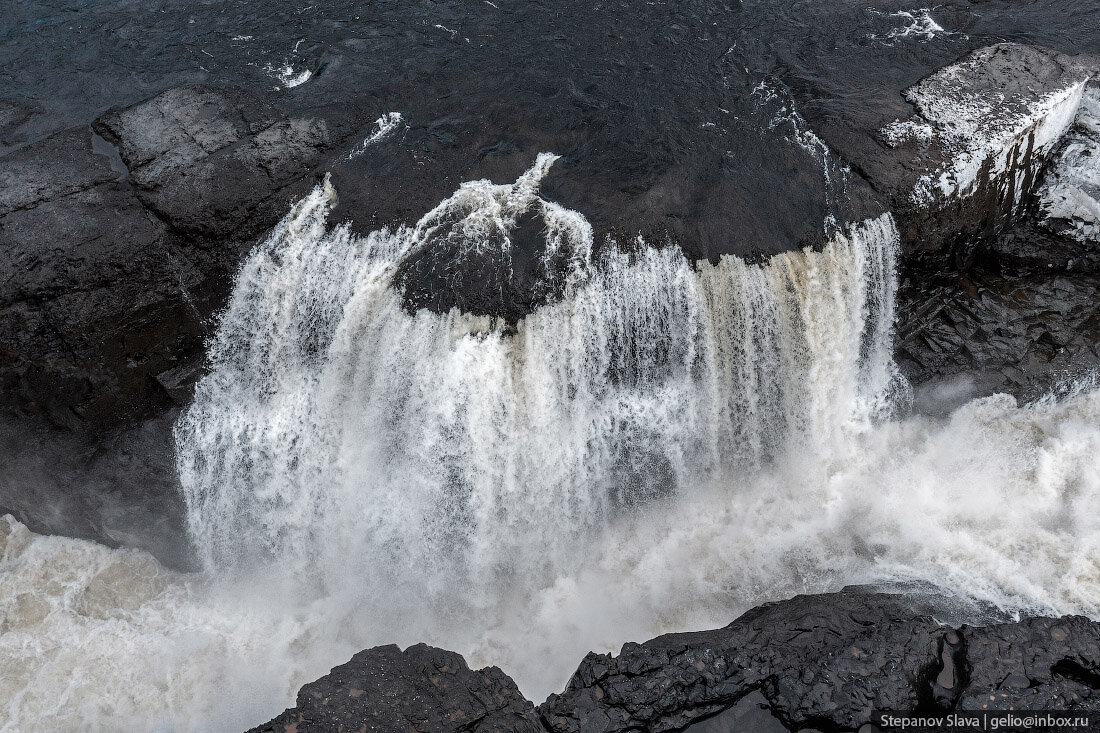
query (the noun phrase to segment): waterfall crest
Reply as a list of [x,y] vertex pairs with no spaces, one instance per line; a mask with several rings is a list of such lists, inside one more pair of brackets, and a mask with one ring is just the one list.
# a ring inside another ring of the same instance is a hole
[[[888,395],[897,382],[889,347],[897,234],[889,214],[852,226],[819,251],[790,252],[755,266],[736,258],[692,264],[675,247],[593,248],[592,229],[581,215],[538,197],[538,184],[556,158],[545,153],[514,185],[469,182],[414,225],[358,237],[342,226],[327,227],[335,193],[326,181],[300,202],[244,264],[211,350],[212,368],[177,427],[178,462],[194,540],[208,569],[225,569],[270,558],[337,588],[351,571],[389,583],[406,583],[411,567],[429,592],[488,587],[514,575],[554,572],[580,559],[586,539],[623,514],[684,496],[704,484],[750,474],[790,455],[840,459],[851,435],[888,410]],[[509,233],[519,216],[533,210],[541,219],[548,257],[568,262],[565,297],[508,328],[488,318],[459,313],[406,312],[390,281],[403,259],[430,245],[509,248]]]

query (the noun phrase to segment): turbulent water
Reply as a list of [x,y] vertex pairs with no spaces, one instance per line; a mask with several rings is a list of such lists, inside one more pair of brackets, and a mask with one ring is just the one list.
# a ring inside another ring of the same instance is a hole
[[[189,576],[166,571],[145,553],[34,535],[10,518],[0,524],[1,729],[223,730],[252,726],[291,704],[296,688],[367,645],[426,641],[462,652],[473,665],[498,664],[535,700],[562,687],[580,656],[666,631],[721,626],[758,602],[860,582],[929,582],[1007,610],[1100,615],[1100,566],[1100,393],[1082,383],[1066,397],[1020,406],[1004,395],[969,402],[944,419],[896,416],[907,395],[889,359],[897,234],[889,216],[852,226],[820,251],[793,252],[753,266],[732,257],[692,266],[676,249],[594,243],[585,218],[539,197],[538,184],[555,159],[545,154],[513,185],[468,182],[415,225],[359,237],[327,220],[336,193],[326,183],[300,202],[245,264],[211,350],[212,368],[176,430],[190,529],[206,570]],[[513,326],[459,314],[409,313],[389,284],[396,267],[424,246],[509,249],[511,228],[523,214],[540,218],[551,256],[568,263],[565,296]]]

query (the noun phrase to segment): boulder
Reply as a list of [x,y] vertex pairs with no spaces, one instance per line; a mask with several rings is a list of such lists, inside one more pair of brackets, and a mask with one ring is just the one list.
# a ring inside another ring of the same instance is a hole
[[[304,188],[281,191],[309,174],[335,140],[324,118],[287,118],[262,101],[257,95],[238,89],[214,89],[203,87],[174,88],[143,102],[105,114],[93,124],[97,132],[117,146],[143,204],[175,230],[201,242],[252,237],[270,227]],[[263,204],[275,195],[274,211]]]
[[[915,385],[966,382],[959,398],[1004,391],[1029,400],[1067,387],[1100,366],[1100,312],[1092,295],[1100,282],[1100,254],[1094,235],[1100,167],[1100,143],[1096,143],[1096,57],[1069,57],[1020,44],[1001,44],[979,51],[925,79],[905,93],[917,110],[911,118],[884,126],[880,136],[892,155],[914,156],[895,170],[909,172],[893,195],[906,250],[898,299],[897,358],[904,372]],[[902,196],[919,173],[907,198]]]
[[1080,616],[1068,616],[1061,618],[1033,618],[1015,622],[975,628],[964,626],[958,632],[966,647],[959,659],[967,665],[958,670],[967,677],[967,684],[957,702],[959,709],[978,710],[1100,710],[1100,624]]
[[360,652],[325,676],[302,687],[297,696],[297,704],[266,724],[254,728],[250,733],[319,733],[333,731],[375,731],[382,733],[545,733],[532,704],[522,696],[514,682],[496,667],[472,671],[461,656],[451,652],[419,644],[402,651],[396,646],[380,646]]
[[[774,713],[791,729],[826,724],[832,729],[853,730],[872,719],[874,710],[911,710],[932,703],[944,648],[949,648],[951,630],[924,614],[907,597],[846,591],[839,594],[804,596],[754,609],[721,630],[666,635],[642,644],[626,644],[618,656],[588,654],[561,695],[552,695],[539,709],[550,730],[558,732],[663,731],[678,730],[726,709],[751,692],[760,691]],[[950,698],[961,690],[962,680],[940,691]]]
[[207,320],[226,299],[240,256],[313,181],[309,174],[331,141],[330,128],[322,118],[285,118],[250,93],[186,86],[103,116],[93,125],[103,139],[84,129],[68,130],[7,154],[0,169],[0,383],[4,404],[27,416],[44,417],[53,424],[94,436],[188,401],[192,382],[198,375]]

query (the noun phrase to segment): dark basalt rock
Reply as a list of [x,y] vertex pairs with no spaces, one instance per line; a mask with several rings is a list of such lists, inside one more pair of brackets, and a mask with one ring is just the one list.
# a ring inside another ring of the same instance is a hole
[[911,270],[899,293],[902,315],[897,337],[897,360],[904,373],[917,385],[963,380],[959,398],[1004,391],[1027,401],[1066,387],[1100,366],[1100,305],[1094,297],[1100,288],[1100,275],[1057,272],[1015,277],[980,269],[962,271],[938,269],[933,273]]
[[12,146],[23,141],[17,130],[42,111],[42,107],[32,100],[20,99],[0,99],[0,146]]
[[185,87],[103,116],[93,127],[117,149],[119,172],[109,149],[97,151],[92,132],[75,128],[8,154],[0,171],[0,374],[4,403],[27,415],[47,417],[53,424],[96,435],[189,399],[189,382],[197,375],[206,321],[226,299],[239,259],[257,235],[267,230],[314,181],[309,174],[340,133],[339,123],[312,117],[287,118],[243,91]]
[[965,672],[968,682],[957,702],[959,708],[974,710],[1097,710],[1100,706],[1100,624],[1083,617],[1070,616],[1058,619],[1038,618],[980,628],[961,627],[958,634],[965,642]]
[[[999,117],[991,122],[980,114],[974,117],[984,138],[977,149],[989,149],[989,140],[999,137],[1010,142],[1008,156],[999,152],[982,160],[974,185],[944,198],[935,185],[918,184],[917,192],[935,192],[924,209],[914,207],[920,196],[894,196],[903,235],[910,238],[898,300],[897,362],[916,386],[955,381],[956,400],[1003,391],[1028,400],[1058,390],[1100,366],[1100,311],[1093,297],[1100,279],[1100,249],[1082,233],[1090,231],[1085,221],[1052,220],[1045,208],[1055,201],[1055,211],[1073,219],[1072,205],[1063,199],[1078,195],[1088,207],[1087,182],[1080,180],[1080,156],[1089,153],[1096,91],[1088,82],[1097,69],[1095,57],[1070,58],[1038,49],[1003,44],[974,54],[969,60],[989,57],[983,67],[967,68],[965,60],[959,73],[938,72],[931,89],[945,99],[942,109],[957,112],[965,101],[958,90],[967,86],[988,87],[1006,107],[1003,115],[1000,106],[990,108]],[[1029,109],[1060,109],[1049,100],[1039,103],[1052,88],[1070,100],[1060,110],[1043,116]],[[940,219],[951,221],[949,238],[934,233]],[[912,139],[896,146],[896,152],[922,147]],[[1081,97],[1081,106],[1074,108],[1070,102]],[[939,144],[925,141],[922,151]],[[993,174],[1002,164],[1005,170],[999,177]],[[1067,130],[1059,139],[1054,134],[1059,129]]]
[[360,652],[322,678],[301,688],[296,705],[271,721],[254,729],[249,733],[327,733],[331,731],[375,731],[382,733],[545,733],[532,704],[523,697],[513,681],[496,667],[472,671],[459,654],[419,644],[402,651],[396,646],[382,646]]
[[263,203],[310,172],[339,137],[323,117],[284,117],[253,94],[234,89],[216,90],[200,87],[187,87],[168,91],[142,103],[104,115],[93,126],[106,139],[116,144],[144,204],[177,231],[204,240],[256,235],[284,214],[287,203],[309,186],[303,184],[277,197],[277,214],[265,209]]
[[674,731],[728,708],[753,690],[766,697],[773,713],[792,729],[811,726],[828,730],[853,730],[870,720],[874,710],[914,710],[932,702],[932,682],[939,673],[941,651],[950,630],[920,612],[906,597],[849,592],[820,596],[804,596],[752,610],[724,629],[664,636],[642,644],[626,644],[618,656],[589,654],[562,695],[552,695],[539,709],[552,731]]
[[561,733],[772,731],[855,731],[876,722],[876,712],[939,713],[988,710],[1100,710],[1100,624],[1082,617],[1038,618],[955,628],[936,619],[954,614],[950,603],[925,595],[876,593],[862,588],[848,588],[838,593],[797,597],[753,609],[723,629],[666,635],[641,644],[627,643],[617,656],[589,653],[561,695],[552,695],[534,712],[505,675],[495,668],[470,673],[460,656],[418,644],[402,653],[394,646],[364,651],[299,692],[298,705],[255,731],[369,730],[404,731],[545,731]]
[[[675,65],[699,69],[671,87],[658,75],[593,79],[587,86],[556,73],[554,86],[533,83],[550,62],[587,76],[595,61],[573,59],[569,43],[548,45],[546,58],[505,78],[483,77],[479,115],[471,118],[464,95],[443,92],[466,87],[471,67],[510,68],[491,46],[478,52],[441,42],[435,29],[378,39],[390,54],[424,43],[423,68],[409,69],[382,88],[341,90],[331,71],[290,94],[184,85],[99,117],[92,126],[101,139],[78,127],[11,152],[0,169],[0,385],[4,405],[64,427],[97,435],[187,400],[208,319],[224,301],[241,254],[328,170],[341,198],[334,215],[362,231],[417,219],[466,180],[485,178],[510,183],[544,150],[563,154],[542,184],[542,198],[581,211],[593,225],[597,249],[613,238],[631,246],[640,233],[654,246],[674,242],[692,259],[712,259],[731,253],[753,258],[795,247],[820,245],[830,235],[829,215],[841,223],[881,212],[888,201],[900,206],[905,238],[928,246],[981,220],[983,229],[1002,218],[971,191],[960,211],[941,201],[928,209],[906,204],[919,175],[945,167],[966,143],[942,134],[928,146],[888,148],[875,128],[845,125],[842,135],[828,117],[801,118],[794,103],[811,89],[789,90],[774,77],[746,67],[744,53],[715,38],[713,28],[737,23],[737,7],[695,8],[670,31],[661,16],[650,19],[656,45],[691,37],[705,40],[676,50]],[[395,279],[410,309],[466,310],[514,321],[561,294],[561,272],[544,272],[540,223],[520,217],[508,233],[510,255],[445,246],[423,249],[398,268]],[[930,123],[940,124],[927,100],[938,95],[963,100],[1003,83],[1012,93],[1008,128],[1045,95],[1091,73],[1085,61],[1019,45],[1003,45],[963,62],[968,74],[929,78],[910,95]],[[641,64],[652,51],[613,33],[598,53]],[[381,111],[404,109],[405,123],[381,143],[362,147]],[[351,54],[341,75],[381,73],[375,63]],[[485,33],[497,37],[499,15],[487,4]],[[854,173],[810,131],[816,130],[860,172]],[[1015,160],[1009,171],[1030,178],[1032,162]],[[715,44],[724,52],[708,60],[698,56]],[[545,94],[554,98],[554,115],[545,115]],[[512,9],[542,19],[542,9]],[[9,110],[12,126],[27,114]]]

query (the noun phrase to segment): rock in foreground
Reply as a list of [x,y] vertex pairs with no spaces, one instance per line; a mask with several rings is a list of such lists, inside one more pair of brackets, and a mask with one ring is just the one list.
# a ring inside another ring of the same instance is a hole
[[347,663],[333,669],[330,674],[301,688],[297,697],[297,705],[268,723],[254,729],[252,733],[308,733],[326,731],[428,731],[442,733],[446,731],[533,733],[543,731],[532,704],[523,697],[513,681],[495,666],[472,672],[459,654],[419,644],[402,651],[396,646],[382,646],[360,652]]
[[876,711],[942,713],[957,710],[1100,710],[1100,623],[1081,617],[1033,618],[978,627],[945,625],[932,616],[941,609],[908,596],[868,592],[853,587],[834,594],[803,596],[753,609],[723,629],[663,636],[642,644],[627,643],[618,656],[589,653],[561,695],[553,695],[535,711],[497,667],[471,672],[458,655],[418,644],[402,653],[394,646],[366,650],[299,692],[298,705],[255,731],[363,730],[368,731],[552,731],[556,733],[590,733],[724,730],[719,721],[752,719],[755,730],[773,723],[789,730],[854,731],[876,720]]

